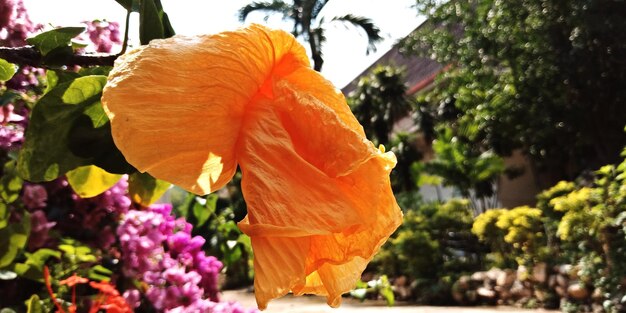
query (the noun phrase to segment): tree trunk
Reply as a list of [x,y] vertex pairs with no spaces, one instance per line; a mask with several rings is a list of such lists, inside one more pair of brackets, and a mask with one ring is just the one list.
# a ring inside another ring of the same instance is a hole
[[309,29],[308,39],[311,50],[312,57],[314,64],[314,70],[320,72],[324,61],[322,57],[322,54],[319,47],[318,43],[314,37],[315,36],[310,33]]

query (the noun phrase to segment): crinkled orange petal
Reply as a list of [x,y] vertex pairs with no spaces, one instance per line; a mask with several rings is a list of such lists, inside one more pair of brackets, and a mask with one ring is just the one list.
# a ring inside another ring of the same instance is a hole
[[175,184],[195,193],[206,194],[220,188],[232,178],[237,166],[235,147],[246,106],[259,90],[275,67],[276,62],[282,60],[286,53],[303,55],[300,60],[291,58],[294,63],[308,64],[305,53],[297,51],[300,46],[295,47],[293,38],[282,36],[282,32],[272,32],[259,27],[253,27],[243,31],[196,37],[176,37],[165,40],[156,40],[145,46],[124,55],[118,59],[103,93],[102,102],[111,122],[113,137],[117,146],[124,154],[128,162],[141,171]]
[[297,294],[309,293],[327,296],[330,306],[339,306],[342,294],[352,289],[372,256],[401,222],[401,213],[390,188],[389,174],[395,163],[394,155],[378,150],[366,139],[362,128],[350,111],[342,94],[318,73],[310,69],[304,49],[287,32],[270,30],[255,24],[248,28],[218,35],[190,38],[179,37],[153,41],[150,45],[128,55],[116,64],[104,93],[103,102],[111,120],[114,139],[128,161],[139,169],[198,193],[207,193],[220,187],[230,179],[238,164],[243,172],[242,187],[249,213],[238,226],[251,237],[255,258],[255,291],[259,308],[265,308],[268,302],[291,291]]

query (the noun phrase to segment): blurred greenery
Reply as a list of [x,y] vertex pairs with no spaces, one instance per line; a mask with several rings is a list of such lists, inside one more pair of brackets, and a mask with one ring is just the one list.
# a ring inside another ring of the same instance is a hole
[[[626,275],[626,265],[623,261],[626,255],[626,160],[618,165],[606,165],[597,170],[590,179],[576,182],[560,182],[538,196],[537,208],[522,207],[509,210],[501,209],[488,211],[476,218],[472,230],[480,240],[487,243],[491,248],[492,259],[504,261],[497,265],[514,267],[510,261],[514,260],[521,265],[531,266],[543,261],[551,265],[570,264],[575,266],[578,279],[588,286],[599,290],[606,312],[621,312],[625,309],[623,299],[626,294],[624,279]],[[563,307],[565,311],[577,312],[581,303],[575,301]]]
[[413,299],[423,303],[436,304],[451,304],[451,285],[462,274],[481,269],[483,249],[478,240],[471,232],[473,216],[468,200],[453,199],[445,203],[431,203],[413,202],[411,206],[405,206],[405,214],[403,223],[372,261],[367,269],[379,273],[384,273],[395,278],[402,276],[408,277],[412,281]]
[[[570,264],[584,288],[591,291],[604,312],[624,312],[626,267],[623,261],[626,256],[626,185],[624,181],[626,166],[620,153],[626,142],[626,90],[622,87],[626,72],[626,32],[626,7],[622,1],[585,1],[525,0],[521,1],[469,0],[450,1],[416,0],[416,8],[429,20],[400,44],[402,52],[435,60],[444,66],[433,87],[413,96],[407,95],[403,70],[390,65],[380,66],[361,79],[348,101],[357,118],[375,144],[384,144],[398,156],[398,166],[392,176],[392,186],[405,215],[403,223],[367,269],[371,272],[388,275],[392,284],[406,276],[411,292],[409,299],[425,303],[451,303],[452,284],[463,275],[495,266],[514,269],[522,265],[530,269],[545,262],[549,273],[557,265]],[[513,179],[524,171],[531,171],[539,191],[536,202],[513,208],[501,208],[497,198],[499,183],[504,176]],[[423,184],[450,186],[465,200],[448,200],[439,193],[437,203],[424,203],[418,191]],[[591,309],[590,302],[564,297],[560,307],[568,313]],[[528,168],[507,167],[503,161],[518,150],[531,161]],[[402,288],[394,285],[397,295]]]
[[402,42],[404,52],[432,58],[440,63],[452,66],[439,76],[435,88],[422,95],[420,103],[427,106],[437,124],[444,124],[453,130],[454,136],[465,139],[480,152],[492,151],[501,156],[507,156],[515,149],[520,149],[532,159],[535,172],[541,176],[540,187],[545,188],[562,179],[573,179],[583,172],[606,164],[618,162],[620,149],[626,144],[626,136],[622,130],[626,122],[626,89],[622,87],[626,74],[626,63],[622,61],[626,52],[626,7],[622,1],[582,1],[529,0],[517,1],[478,0],[438,1],[434,0],[417,0],[416,5],[420,13],[428,18],[427,24]]

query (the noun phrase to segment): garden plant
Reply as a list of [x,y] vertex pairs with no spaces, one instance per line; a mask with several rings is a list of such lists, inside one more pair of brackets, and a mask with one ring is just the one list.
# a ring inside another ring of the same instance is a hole
[[[220,34],[191,37],[177,36],[159,0],[116,0],[130,14],[138,12],[140,47],[128,47],[129,28],[121,35],[118,23],[103,21],[86,22],[84,27],[63,27],[46,30],[30,20],[21,0],[2,0],[0,67],[2,114],[1,142],[3,167],[0,188],[0,289],[8,293],[0,302],[3,312],[99,312],[253,312],[234,302],[220,302],[217,284],[224,265],[240,268],[245,281],[253,270],[247,260],[253,252],[254,290],[259,308],[264,309],[269,301],[287,293],[324,295],[331,306],[339,306],[342,294],[351,290],[376,251],[401,222],[402,215],[391,189],[389,175],[396,162],[394,154],[369,142],[342,95],[310,65],[305,50],[290,33],[256,25]],[[245,199],[244,214],[238,201],[225,202],[213,193],[232,181],[241,182],[241,193]],[[206,234],[225,262],[206,253],[206,239],[196,234]],[[158,201],[166,191],[176,206]],[[189,221],[214,228],[209,232],[196,229]]]

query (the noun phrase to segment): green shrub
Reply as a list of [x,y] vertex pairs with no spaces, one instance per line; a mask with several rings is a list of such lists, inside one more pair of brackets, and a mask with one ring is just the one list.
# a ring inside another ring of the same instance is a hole
[[503,267],[517,267],[514,265],[528,265],[545,260],[546,249],[545,236],[543,230],[542,211],[536,208],[531,208],[527,206],[522,206],[510,210],[506,209],[496,209],[490,210],[478,216],[473,224],[472,231],[481,241],[487,243],[491,248],[491,254],[490,256],[494,266]]
[[450,288],[453,282],[462,274],[480,269],[480,264],[482,260],[482,250],[476,237],[471,234],[471,228],[473,219],[471,210],[467,200],[454,199],[444,203],[431,203],[417,205],[406,211],[403,223],[377,255],[369,268],[379,273],[389,274],[391,277],[406,276],[413,282],[415,300],[424,303],[441,304],[450,303]]
[[[601,292],[603,296],[603,305],[606,312],[622,312],[625,308],[623,303],[626,298],[626,262],[626,213],[626,161],[619,165],[607,165],[596,171],[590,179],[577,182],[560,182],[553,187],[539,194],[537,198],[537,208],[520,207],[509,210],[505,209],[496,209],[485,212],[476,218],[471,231],[492,249],[490,255],[496,265],[510,265],[512,258],[520,265],[532,266],[538,262],[546,262],[550,264],[575,264],[578,278],[584,284]],[[564,302],[563,309],[568,311],[577,310],[583,303],[574,303]]]

